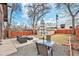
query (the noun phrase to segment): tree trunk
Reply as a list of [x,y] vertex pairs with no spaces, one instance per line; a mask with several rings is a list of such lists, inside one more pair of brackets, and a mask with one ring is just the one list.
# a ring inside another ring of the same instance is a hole
[[[72,39],[73,41],[75,39],[74,34],[75,36],[75,16],[72,16],[72,29],[73,27]],[[72,46],[71,44],[71,50],[73,56]],[[71,43],[72,45],[72,40]]]
[[35,26],[33,24],[33,35],[35,35]]

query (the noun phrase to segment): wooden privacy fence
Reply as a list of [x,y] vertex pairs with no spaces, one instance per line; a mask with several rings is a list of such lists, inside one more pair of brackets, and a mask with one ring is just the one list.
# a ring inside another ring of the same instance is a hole
[[73,34],[73,30],[71,29],[59,29],[54,32],[57,34]]
[[18,36],[25,36],[32,35],[36,35],[37,33],[37,31],[32,32],[34,31],[10,31],[9,36],[11,37],[9,38],[14,38]]
[[[55,31],[55,34],[73,34],[73,29],[59,29]],[[79,40],[79,28],[77,28],[75,29],[76,35],[76,39]]]
[[[37,31],[32,32],[34,31],[10,31],[9,34],[9,38],[15,38],[17,36],[22,36],[27,35],[25,36],[30,35],[36,35],[37,33]],[[73,34],[73,30],[71,29],[59,29],[55,31],[55,34]],[[76,34],[76,39],[79,40],[79,29],[77,29],[75,30]]]
[[76,39],[79,40],[79,29],[76,29]]

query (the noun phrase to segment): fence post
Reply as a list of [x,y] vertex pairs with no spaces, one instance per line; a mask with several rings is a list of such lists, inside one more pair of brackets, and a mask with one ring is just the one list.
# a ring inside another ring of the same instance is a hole
[[72,50],[71,38],[71,36],[69,36],[69,40],[70,52],[70,56],[72,56],[73,55]]

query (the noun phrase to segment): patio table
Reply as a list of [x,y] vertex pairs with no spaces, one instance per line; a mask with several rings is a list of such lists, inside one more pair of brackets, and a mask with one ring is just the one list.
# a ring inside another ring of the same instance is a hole
[[[53,47],[55,44],[55,42],[54,41],[44,40],[39,40],[35,42],[37,43],[36,44],[41,44],[47,46],[48,47],[47,51],[48,49],[48,55],[50,52],[52,56],[53,54]],[[40,51],[38,49],[37,47],[37,51]],[[36,45],[36,46],[37,46],[38,45]]]
[[43,44],[49,47],[51,47],[56,43],[53,41],[43,40],[39,40],[35,42],[38,43]]

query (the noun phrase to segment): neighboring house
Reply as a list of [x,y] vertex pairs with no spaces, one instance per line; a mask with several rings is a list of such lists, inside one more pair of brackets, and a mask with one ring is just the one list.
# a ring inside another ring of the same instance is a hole
[[51,30],[55,30],[56,28],[56,24],[54,23],[49,23],[49,22],[45,24],[46,26],[46,28],[49,32]]
[[2,33],[3,21],[3,7],[1,3],[0,5],[0,41],[1,41],[3,34],[2,35],[3,31]]
[[8,21],[7,8],[7,4],[6,3],[2,3],[1,5],[0,3],[0,40],[4,38],[6,34],[4,33],[6,33],[5,29]]

